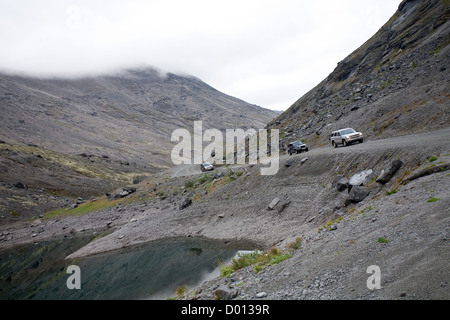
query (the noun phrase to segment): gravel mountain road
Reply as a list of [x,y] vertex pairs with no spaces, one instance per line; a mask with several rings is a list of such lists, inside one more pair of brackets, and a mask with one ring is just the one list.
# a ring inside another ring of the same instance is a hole
[[[315,156],[339,154],[343,153],[348,154],[360,152],[376,152],[383,151],[390,148],[395,148],[399,147],[406,148],[409,146],[412,148],[424,148],[444,146],[450,146],[450,128],[446,128],[437,131],[420,133],[375,140],[370,140],[366,139],[364,143],[355,143],[346,147],[333,148],[331,144],[323,147],[315,148],[311,145],[308,152],[300,154],[304,157],[307,156]],[[194,175],[201,174],[199,167],[199,165],[193,164],[182,164],[168,169],[172,178],[179,177],[186,177]],[[281,164],[292,156],[290,156],[286,153],[280,153],[280,164]],[[236,168],[245,167],[245,165],[233,165],[229,167]],[[216,171],[222,172],[223,167],[216,167]]]

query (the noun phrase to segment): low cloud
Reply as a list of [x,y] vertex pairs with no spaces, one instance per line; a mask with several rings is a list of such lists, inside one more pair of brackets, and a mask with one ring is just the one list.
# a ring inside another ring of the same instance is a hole
[[400,0],[294,1],[283,0],[278,2],[256,0],[218,2],[205,0],[179,1],[170,0],[164,1],[128,0],[103,1],[97,0],[64,1],[50,0],[34,1],[18,0],[12,1],[0,0],[0,35],[2,39],[2,49],[0,53],[0,69],[9,72],[19,72],[32,75],[68,77],[99,74],[139,66],[152,66],[166,71],[187,73],[199,78],[221,91],[252,103],[275,109],[286,109],[330,73],[337,63],[367,40],[394,14]]

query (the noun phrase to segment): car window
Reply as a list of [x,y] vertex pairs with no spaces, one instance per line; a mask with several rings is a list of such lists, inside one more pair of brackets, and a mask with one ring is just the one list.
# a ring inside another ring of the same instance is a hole
[[340,133],[343,135],[352,134],[350,133],[355,133],[355,130],[351,129],[346,129],[348,130],[344,130]]

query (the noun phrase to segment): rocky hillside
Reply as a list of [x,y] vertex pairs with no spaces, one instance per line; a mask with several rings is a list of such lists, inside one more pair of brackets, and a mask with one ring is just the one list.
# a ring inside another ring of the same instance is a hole
[[28,217],[41,214],[53,208],[76,205],[74,199],[103,195],[123,185],[141,181],[144,177],[172,166],[170,155],[172,149],[171,134],[177,128],[193,129],[194,121],[203,120],[203,128],[262,128],[278,114],[274,112],[248,103],[220,92],[195,77],[161,73],[152,69],[135,69],[116,74],[78,79],[42,79],[0,74],[0,187],[1,191],[0,210],[8,217],[18,218],[24,214]]
[[220,129],[231,128],[262,128],[275,117],[276,113],[221,93],[197,78],[172,74],[162,74],[152,68],[141,70],[130,70],[114,75],[77,79],[41,79],[4,75],[0,75],[0,100],[1,116],[0,139],[12,144],[29,144],[64,153],[106,155],[117,160],[130,161],[151,166],[155,168],[162,168],[170,166],[171,134],[177,128],[193,129],[193,121],[202,120],[204,128],[212,127]]
[[285,142],[297,139],[304,139],[313,146],[327,144],[329,134],[334,130],[351,127],[365,134],[366,139],[377,139],[446,127],[450,124],[449,101],[449,78],[450,8],[448,1],[434,0],[430,1],[406,0],[401,3],[398,10],[386,24],[370,39],[337,65],[336,69],[323,81],[293,104],[289,109],[269,124],[270,128],[281,128]]

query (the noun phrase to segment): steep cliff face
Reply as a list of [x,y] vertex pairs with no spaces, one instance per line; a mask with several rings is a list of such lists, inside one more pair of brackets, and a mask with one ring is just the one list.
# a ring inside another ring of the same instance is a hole
[[401,2],[398,10],[386,24],[369,40],[338,64],[334,71],[318,85],[294,103],[286,112],[270,123],[268,127],[281,129],[286,142],[295,139],[303,139],[314,145],[325,145],[330,132],[344,127],[351,127],[364,132],[368,140],[416,132],[427,131],[449,126],[450,121],[449,108],[449,92],[448,61],[450,37],[450,6],[448,1],[435,0],[429,1],[410,0]]

